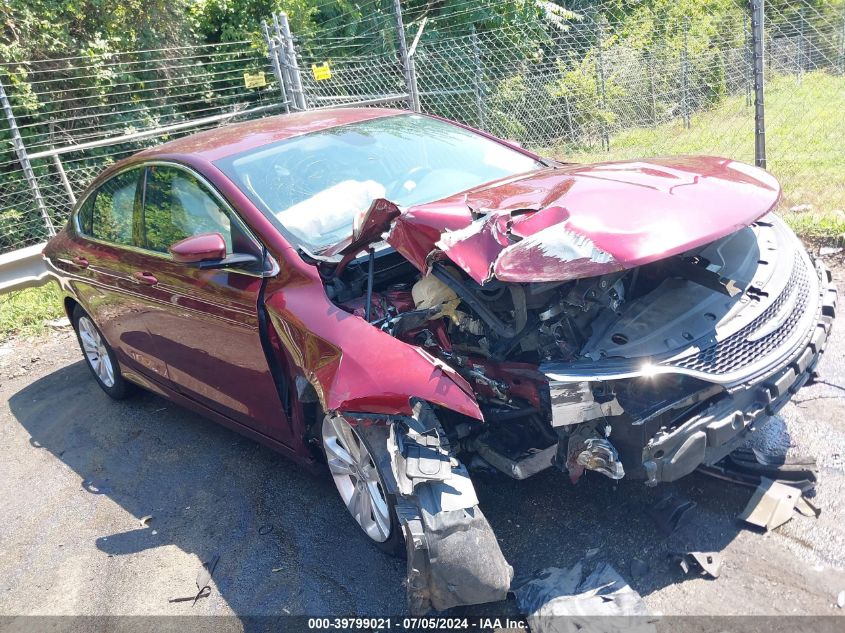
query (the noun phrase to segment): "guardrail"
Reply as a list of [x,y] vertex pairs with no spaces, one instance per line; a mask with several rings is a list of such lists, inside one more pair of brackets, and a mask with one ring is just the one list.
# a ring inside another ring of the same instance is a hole
[[41,243],[0,255],[0,294],[46,284],[50,280],[45,263],[42,256],[42,251],[47,243]]

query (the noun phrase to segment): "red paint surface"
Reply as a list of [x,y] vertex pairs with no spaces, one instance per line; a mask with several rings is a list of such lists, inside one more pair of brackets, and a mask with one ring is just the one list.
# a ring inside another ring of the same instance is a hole
[[[712,242],[750,224],[773,208],[781,191],[775,179],[764,170],[726,159],[709,157],[682,157],[678,158],[568,166],[551,168],[489,184],[432,204],[413,207],[397,220],[387,241],[423,271],[439,244],[445,254],[479,283],[489,279],[491,269],[499,280],[519,282],[565,280],[639,266]],[[501,239],[490,239],[489,216],[497,211],[511,215],[512,244],[505,246]],[[577,242],[585,251],[597,251],[597,262],[587,258],[562,259],[561,242]],[[449,232],[467,228],[474,223],[476,235],[461,230],[458,239],[449,236]],[[472,211],[482,217],[474,221]]]

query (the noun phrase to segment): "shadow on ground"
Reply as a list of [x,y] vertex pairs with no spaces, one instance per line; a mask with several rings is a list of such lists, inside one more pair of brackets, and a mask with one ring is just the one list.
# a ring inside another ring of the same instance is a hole
[[[292,614],[376,615],[404,613],[404,562],[385,556],[361,537],[327,477],[312,477],[267,449],[153,395],[143,392],[124,402],[113,402],[100,392],[81,360],[35,381],[10,398],[11,410],[37,447],[51,452],[77,474],[81,487],[91,495],[104,495],[137,518],[154,515],[150,526],[115,532],[106,524],[85,531],[104,555],[117,558],[159,551],[169,545],[207,561],[219,553],[221,559],[215,575],[216,589],[230,609],[239,615]],[[695,474],[674,485],[651,489],[634,480],[614,482],[591,473],[574,487],[559,471],[550,470],[522,483],[499,477],[477,477],[476,485],[482,506],[519,578],[528,576],[547,566],[570,566],[592,553],[591,561],[609,561],[643,596],[686,578],[667,558],[668,551],[722,550],[740,530],[735,518],[749,497],[750,491]],[[698,503],[689,522],[669,538],[658,531],[644,509],[672,490]],[[197,568],[194,564],[173,580],[170,594],[192,595]],[[644,561],[650,570],[640,578],[631,577],[630,566],[634,558]]]

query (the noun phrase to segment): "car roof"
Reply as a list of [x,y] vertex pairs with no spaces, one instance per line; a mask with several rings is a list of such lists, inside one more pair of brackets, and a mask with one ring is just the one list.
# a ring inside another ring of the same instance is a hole
[[290,114],[285,114],[254,120],[230,124],[183,137],[145,150],[133,156],[133,161],[139,159],[148,160],[164,156],[171,158],[180,155],[190,156],[208,161],[212,161],[293,137],[358,122],[409,113],[404,110],[380,108],[339,108],[335,109],[314,110]]

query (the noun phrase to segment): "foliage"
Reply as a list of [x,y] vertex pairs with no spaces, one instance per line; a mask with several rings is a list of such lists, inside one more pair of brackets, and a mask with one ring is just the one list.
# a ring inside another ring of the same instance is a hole
[[60,289],[57,284],[51,282],[44,286],[22,290],[0,297],[0,341],[6,340],[14,334],[27,333],[35,333],[43,328],[45,321],[59,318],[64,316],[62,305],[63,298]]

